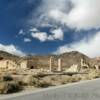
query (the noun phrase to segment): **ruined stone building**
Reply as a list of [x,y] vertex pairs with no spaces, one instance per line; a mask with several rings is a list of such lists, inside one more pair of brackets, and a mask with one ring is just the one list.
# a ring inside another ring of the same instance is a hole
[[98,57],[93,60],[95,61],[92,61],[93,66],[96,70],[100,70],[100,57]]
[[52,57],[50,57],[49,64],[49,71],[51,72],[56,71],[61,72],[62,70],[62,62],[61,58],[58,58],[57,63],[57,69],[55,71],[54,67],[53,63],[54,65],[54,58]]
[[83,59],[81,59],[81,69],[86,69],[90,67],[89,64],[90,63],[88,63]]
[[22,60],[18,62],[16,62],[12,60],[9,60],[4,59],[0,60],[0,69],[14,70],[17,69],[31,69],[35,68],[33,61],[29,60]]
[[10,60],[0,60],[0,69],[7,69],[12,70],[17,68],[17,65],[14,61]]
[[36,67],[33,61],[31,60],[23,60],[19,63],[21,64],[19,65],[21,69],[32,69],[36,68]]

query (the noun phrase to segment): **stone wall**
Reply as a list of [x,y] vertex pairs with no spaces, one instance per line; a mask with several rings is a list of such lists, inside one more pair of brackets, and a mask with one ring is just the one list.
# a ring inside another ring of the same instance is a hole
[[21,61],[20,66],[21,69],[27,69],[28,63],[26,60],[25,61]]
[[32,60],[24,60],[20,62],[20,68],[23,69],[32,69],[36,68],[35,62]]
[[0,69],[7,69],[11,70],[12,69],[16,69],[17,67],[17,65],[14,61],[10,60],[0,60]]

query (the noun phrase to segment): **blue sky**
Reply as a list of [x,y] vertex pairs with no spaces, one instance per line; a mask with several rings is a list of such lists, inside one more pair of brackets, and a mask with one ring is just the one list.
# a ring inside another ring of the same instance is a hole
[[99,40],[100,32],[100,10],[99,3],[100,5],[100,0],[54,0],[4,0],[0,0],[0,50],[6,51],[10,53],[22,56],[22,55],[29,54],[42,54],[40,55],[49,54],[58,54],[71,51],[78,51],[83,53],[91,57],[95,57],[100,56],[100,44],[99,46],[100,38]]

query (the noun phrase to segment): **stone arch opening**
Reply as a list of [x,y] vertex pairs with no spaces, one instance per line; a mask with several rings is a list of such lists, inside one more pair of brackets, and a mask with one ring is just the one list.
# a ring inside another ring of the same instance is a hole
[[28,68],[33,69],[34,69],[34,66],[31,66]]
[[1,57],[0,56],[0,60],[3,60],[5,58]]

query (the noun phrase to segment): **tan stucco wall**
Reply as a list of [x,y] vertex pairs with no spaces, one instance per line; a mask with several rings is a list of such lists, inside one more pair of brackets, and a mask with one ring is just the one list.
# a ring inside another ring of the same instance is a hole
[[7,61],[0,61],[0,69],[7,69]]
[[16,69],[17,67],[17,65],[14,61],[10,60],[1,60],[0,63],[0,69]]
[[30,60],[23,60],[22,62],[21,60],[20,67],[20,68],[25,69],[30,69],[32,66],[34,69],[35,66],[34,62]]
[[22,61],[20,64],[20,68],[23,69],[27,69],[28,67],[28,62],[26,61]]
[[10,69],[8,70],[13,69],[31,69],[29,68],[34,67],[34,65],[33,61],[25,60],[22,61],[17,64],[17,63],[11,60],[0,60],[0,69]]

